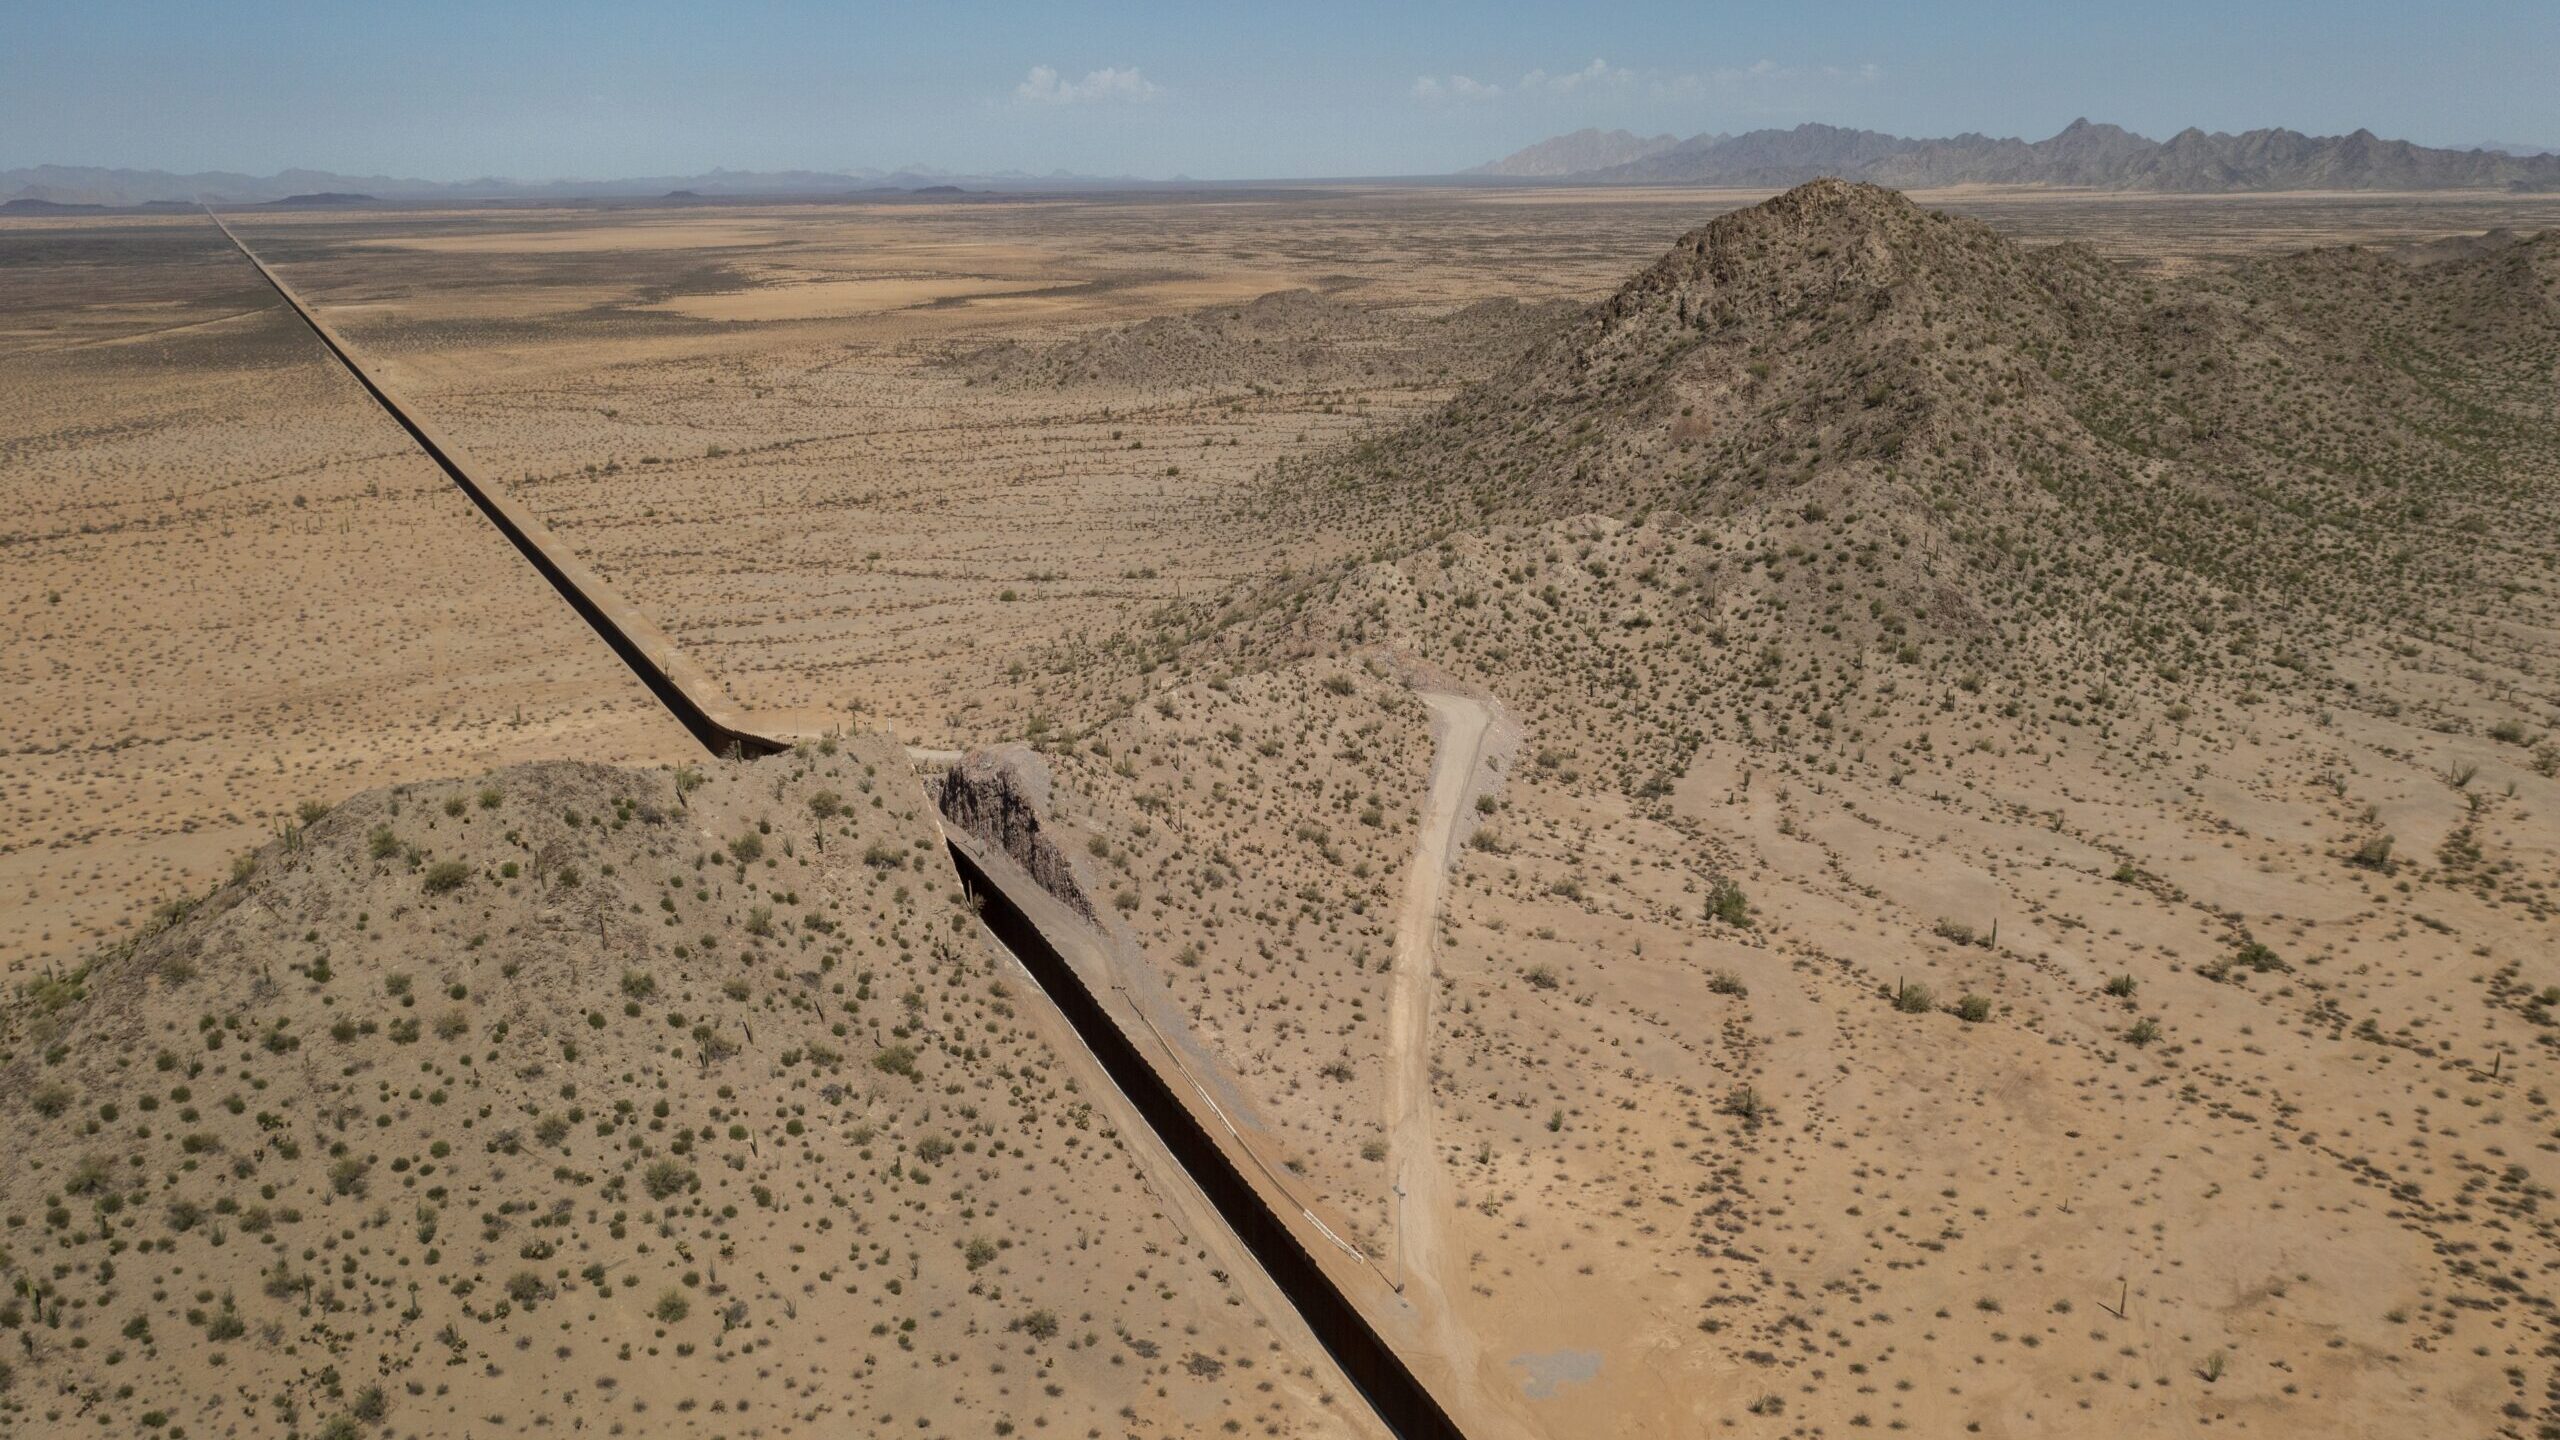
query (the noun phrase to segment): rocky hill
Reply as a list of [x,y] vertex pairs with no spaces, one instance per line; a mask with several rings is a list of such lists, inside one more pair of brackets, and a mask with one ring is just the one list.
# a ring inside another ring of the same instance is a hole
[[[2033,248],[1874,187],[1823,180],[1694,229],[1602,303],[1430,417],[1276,469],[1237,523],[1320,564],[1149,615],[1124,648],[1059,653],[1053,692],[1058,844],[1108,876],[1100,888],[1211,1051],[1384,1265],[1445,1258],[1449,1328],[1490,1358],[1478,1380],[1555,1436],[1905,1428],[1928,1434],[2163,1433],[2245,1417],[2281,1434],[2539,1433],[2560,1422],[2550,1156],[2560,796],[2550,636],[2559,632],[2560,236],[2472,236],[2412,248],[2320,250],[2161,279],[2072,246]],[[1490,756],[1429,942],[1431,1140],[1456,1194],[1435,1238],[1410,1209],[1418,1151],[1372,1136],[1415,1052],[1378,1026],[1414,953],[1388,918],[1415,883],[1452,721],[1420,715],[1414,687],[1496,706],[1518,732],[1516,758]],[[1521,1366],[1570,1345],[1580,1383]]]
[[[2380,138],[2365,130],[2324,138],[2278,127],[2230,134],[2190,128],[2159,142],[2112,125],[2080,120],[2040,142],[1970,133],[1945,138],[1913,138],[1815,123],[1727,136],[1711,134],[1582,168],[1497,171],[1616,183],[1666,183],[1771,188],[1832,176],[1906,188],[1975,184],[2064,186],[2185,193],[2300,190],[2560,189],[2560,157],[2481,149],[2451,151]],[[1563,136],[1496,165],[1560,146],[1559,154],[1577,150]]]
[[2070,620],[2087,643],[2112,643],[2139,627],[2145,647],[2219,665],[2231,652],[2199,618],[2239,610],[2270,660],[2341,617],[2387,621],[2418,597],[2484,593],[2499,581],[2479,538],[2548,523],[2550,500],[2513,477],[2554,468],[2549,374],[2560,295],[2560,236],[2513,239],[2430,265],[2357,249],[2309,253],[2173,283],[2141,278],[2073,245],[2036,250],[1874,187],[1823,180],[1698,228],[1604,303],[1426,423],[1282,476],[1271,502],[1346,515],[1379,506],[1412,533],[1594,513],[1724,516],[1757,529],[1740,554],[1698,558],[1717,588],[1779,593],[1823,618],[1823,634],[1870,645],[1915,623],[1958,650],[2009,653],[2021,632]]
[[466,1435],[551,1429],[654,1434],[986,1433],[1339,1428],[1151,1183],[1044,1019],[973,932],[923,797],[895,746],[865,741],[759,764],[647,773],[560,762],[368,794],[306,814],[209,897],[164,909],[140,939],[82,968],[29,983],[0,1020],[0,1108],[20,1156],[0,1177],[7,1354],[0,1362],[0,1432],[191,1435]]

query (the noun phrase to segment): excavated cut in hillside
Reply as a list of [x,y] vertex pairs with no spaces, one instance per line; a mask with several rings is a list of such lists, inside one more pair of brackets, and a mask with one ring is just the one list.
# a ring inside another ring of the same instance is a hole
[[974,930],[921,791],[896,746],[869,740],[697,774],[550,763],[357,796],[245,857],[234,880],[115,955],[28,987],[7,1012],[0,1112],[22,1148],[0,1182],[10,1344],[0,1431],[177,1435],[598,1433],[727,1435],[1075,1433],[1122,1427],[1338,1433],[1343,1422],[1156,1193],[1029,987],[1008,980]]

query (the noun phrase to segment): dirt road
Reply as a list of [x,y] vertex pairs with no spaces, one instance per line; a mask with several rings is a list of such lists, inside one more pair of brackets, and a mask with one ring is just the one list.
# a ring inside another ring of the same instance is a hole
[[1415,1308],[1427,1354],[1444,1364],[1471,1433],[1538,1434],[1512,1387],[1488,1371],[1475,1338],[1451,1310],[1447,1294],[1464,1283],[1456,1260],[1449,1255],[1442,1225],[1454,1202],[1454,1188],[1436,1145],[1431,1082],[1435,940],[1459,824],[1494,721],[1487,704],[1464,695],[1424,691],[1436,736],[1435,758],[1398,923],[1390,999],[1386,1127],[1394,1186],[1391,1221],[1395,1257],[1407,1300]]

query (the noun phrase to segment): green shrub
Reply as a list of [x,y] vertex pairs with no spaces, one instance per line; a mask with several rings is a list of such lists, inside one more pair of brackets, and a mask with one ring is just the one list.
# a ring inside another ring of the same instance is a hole
[[695,1181],[695,1173],[673,1158],[661,1158],[648,1166],[643,1175],[643,1187],[653,1200],[664,1201],[689,1188]]
[[1740,928],[1747,928],[1750,924],[1750,908],[1742,889],[1732,879],[1719,877],[1713,884],[1706,905],[1706,917]]
[[439,861],[428,868],[423,878],[423,888],[428,895],[441,895],[457,890],[469,881],[471,870],[467,864],[457,860]]

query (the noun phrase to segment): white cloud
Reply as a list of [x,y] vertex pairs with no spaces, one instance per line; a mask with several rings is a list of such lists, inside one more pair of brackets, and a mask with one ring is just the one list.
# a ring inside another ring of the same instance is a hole
[[1503,93],[1502,86],[1481,82],[1463,74],[1453,74],[1446,77],[1418,77],[1412,90],[1416,98],[1425,102],[1489,100],[1499,98]]
[[1107,67],[1087,72],[1080,80],[1065,79],[1053,66],[1035,65],[1015,90],[1017,98],[1027,103],[1064,104],[1149,100],[1162,92],[1159,87],[1146,79],[1137,67]]
[[1414,99],[1425,104],[1609,97],[1661,103],[1721,100],[1754,109],[1802,102],[1819,93],[1872,84],[1883,78],[1881,68],[1871,63],[1852,66],[1792,66],[1765,59],[1743,65],[1688,72],[1660,72],[1613,65],[1598,57],[1582,68],[1556,73],[1534,68],[1509,85],[1480,81],[1463,74],[1417,77],[1410,90]]
[[1623,89],[1638,84],[1638,72],[1622,67],[1613,67],[1603,60],[1596,58],[1580,70],[1551,75],[1541,69],[1532,70],[1522,77],[1518,87],[1521,92],[1570,95],[1583,90]]

